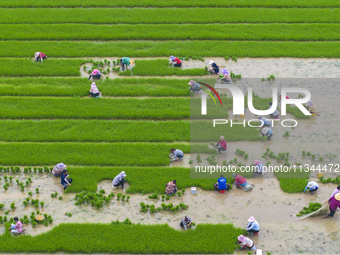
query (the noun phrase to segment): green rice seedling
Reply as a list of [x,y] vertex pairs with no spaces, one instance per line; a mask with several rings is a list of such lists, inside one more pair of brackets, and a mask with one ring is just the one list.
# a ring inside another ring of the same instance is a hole
[[320,157],[319,160],[321,163],[323,161],[323,157]]
[[234,158],[233,161],[235,163],[237,163],[237,158]]
[[232,59],[234,62],[237,62],[237,58],[233,56]]
[[244,157],[246,159],[248,159],[248,154],[245,154]]
[[27,206],[28,204],[28,203],[25,199],[23,202],[24,206]]
[[5,176],[4,175],[4,179],[7,183],[7,178],[9,177]]
[[126,201],[127,202],[129,202],[130,196],[128,194]]
[[163,193],[162,197],[162,201],[166,200],[165,199],[165,195]]
[[107,63],[107,59],[104,59],[105,66]]
[[58,196],[58,192],[56,192],[54,194],[56,198]]
[[267,79],[268,81],[275,80],[275,76],[274,75],[270,75]]
[[175,207],[171,207],[170,210],[171,212],[175,213],[176,212],[176,208]]
[[193,160],[189,160],[189,164],[193,164]]
[[34,229],[37,223],[36,221],[32,221],[32,226]]
[[60,195],[58,199],[60,200],[63,200],[63,197],[61,196]]
[[186,193],[185,192],[185,189],[182,189],[182,194]]
[[289,137],[289,131],[286,131],[283,136],[284,137]]
[[306,153],[307,156],[311,156],[312,154],[309,152]]
[[39,194],[39,188],[36,188],[36,193]]
[[225,56],[224,58],[227,62],[230,58],[230,56]]
[[312,158],[312,160],[315,160],[315,155],[313,153]]
[[35,203],[34,206],[36,209],[39,207],[39,203]]
[[40,203],[41,207],[43,207],[45,203],[43,201],[41,202]]
[[28,180],[31,184],[33,182],[30,177],[28,177]]
[[14,210],[15,208],[15,203],[13,201],[10,205],[11,209]]
[[181,193],[178,193],[178,197],[181,197],[182,196]]
[[[19,179],[16,179],[16,182],[19,186]],[[1,177],[0,180],[1,182]]]
[[122,201],[125,201],[126,195],[124,195],[126,194],[122,195]]
[[305,156],[306,154],[306,152],[304,151],[302,151],[302,155]]
[[5,222],[9,221],[7,220],[7,216],[4,216],[3,219],[4,223]]
[[4,220],[3,221],[3,216],[0,216],[0,224],[3,224]]
[[6,215],[8,215],[10,211],[8,210],[3,213]]
[[30,183],[27,179],[26,181],[26,185],[27,187]]
[[28,192],[29,197],[30,196],[33,196],[33,193],[32,192]]
[[104,194],[105,194],[105,190],[103,189],[99,191],[99,193]]
[[167,201],[171,199],[170,198],[168,195],[166,198]]
[[12,182],[13,177],[11,176],[9,176],[9,181]]
[[159,198],[159,197],[157,193],[152,194],[154,195],[149,195],[148,198],[150,199],[154,199],[158,200]]
[[0,205],[0,210],[2,210],[5,206],[2,202]]
[[72,217],[72,214],[70,213],[65,213],[65,215],[69,216],[67,217]]
[[52,193],[51,196],[51,198],[55,198],[55,194]]

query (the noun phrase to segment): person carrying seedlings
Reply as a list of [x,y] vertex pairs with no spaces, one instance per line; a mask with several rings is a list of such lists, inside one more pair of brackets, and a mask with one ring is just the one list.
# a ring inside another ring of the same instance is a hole
[[305,106],[306,106],[306,108],[312,115],[316,113],[316,108],[315,104],[311,101],[308,101]]
[[166,194],[171,196],[173,194],[177,192],[177,189],[176,180],[174,180],[172,181],[167,183],[166,186],[165,192]]
[[23,231],[23,227],[21,221],[19,221],[18,217],[14,217],[14,220],[16,224],[14,224],[12,223],[10,228],[9,226],[9,228],[14,235],[18,235],[22,233]]
[[324,216],[325,217],[334,217],[334,215],[337,209],[340,208],[340,193],[335,194],[333,197],[330,198],[328,202],[329,204],[330,213]]
[[58,164],[52,169],[52,173],[55,177],[59,177],[62,173],[65,168],[66,170],[66,165],[64,163],[60,163]]
[[246,178],[238,174],[234,173],[232,175],[233,179],[234,178],[236,186],[239,188],[245,187],[247,185],[247,181]]
[[253,163],[253,166],[255,166],[255,170],[254,173],[257,173],[262,174],[263,172],[263,163],[260,161],[256,159],[255,159]]
[[221,82],[224,83],[230,84],[232,82],[229,72],[228,73],[227,69],[223,68],[225,69],[222,69],[222,72],[223,76]]
[[311,181],[307,182],[307,184],[304,190],[305,193],[308,189],[309,192],[311,192],[311,194],[314,194],[314,191],[318,190],[319,186],[318,185],[315,181]]
[[[279,112],[276,108],[275,111],[269,115],[271,118],[278,119],[279,117]],[[269,108],[268,108],[269,110],[272,106],[272,102],[269,102]]]
[[334,196],[336,195],[334,194],[340,193],[340,184],[332,193],[330,197],[330,199]]
[[258,118],[261,122],[261,119],[263,123],[263,127],[271,127],[272,125],[272,121],[270,119],[263,117],[258,117]]
[[252,235],[259,233],[260,229],[259,223],[257,222],[253,216],[251,216],[248,220],[249,223],[247,224],[246,231],[248,231],[248,233],[249,233],[252,238],[254,236]]
[[93,97],[98,98],[100,93],[95,83],[93,82],[91,85],[91,89],[89,90],[91,97]]
[[238,236],[238,242],[239,240],[238,244],[242,244],[241,249],[246,249],[246,248],[256,251],[256,248],[254,242],[250,239],[242,235]]
[[121,186],[122,189],[124,189],[124,183],[127,181],[123,179],[126,177],[125,171],[122,171],[121,173],[116,176],[113,180],[112,185],[113,189],[114,187],[118,187]]
[[269,141],[273,135],[273,132],[271,128],[266,127],[262,129],[262,134],[263,138],[265,136],[269,137],[268,138]]
[[89,81],[91,78],[91,77],[94,78],[97,77],[95,78],[100,79],[102,74],[101,74],[100,70],[96,69],[94,69],[89,77]]
[[230,191],[229,190],[230,186],[231,185],[227,184],[227,180],[228,179],[224,178],[224,175],[220,175],[220,177],[217,181],[217,183],[214,183],[214,186],[215,190],[219,191],[224,190]]
[[[131,70],[133,65],[134,65],[134,60],[131,59],[126,57],[123,57],[120,61],[121,67],[123,72],[126,68],[128,68]],[[130,67],[130,63],[131,64],[131,68],[128,67]]]
[[35,55],[36,62],[38,62],[40,60],[42,63],[43,61],[43,59],[47,59],[47,57],[44,53],[40,52],[36,52]]
[[192,221],[190,217],[186,216],[181,220],[180,225],[180,226],[186,230],[186,232],[189,227],[190,229],[192,225]]
[[191,85],[189,88],[189,90],[194,92],[196,93],[200,93],[201,89],[201,88],[200,84],[194,81],[195,80],[189,80],[191,81],[187,84]]
[[69,175],[67,171],[67,169],[64,169],[61,176],[61,183],[64,189],[64,190],[69,186],[71,186],[72,180],[70,177],[68,180]]
[[180,159],[183,159],[184,155],[184,154],[181,150],[173,148],[170,150],[170,154],[169,157],[172,158],[171,162],[174,161],[176,161]]
[[219,71],[219,67],[213,60],[209,60],[209,65],[210,65],[213,67],[208,69],[208,70],[211,74],[215,74],[218,75]]
[[226,151],[227,149],[227,145],[223,135],[220,137],[220,141],[215,144],[216,148],[217,147],[219,154],[221,154],[221,151]]

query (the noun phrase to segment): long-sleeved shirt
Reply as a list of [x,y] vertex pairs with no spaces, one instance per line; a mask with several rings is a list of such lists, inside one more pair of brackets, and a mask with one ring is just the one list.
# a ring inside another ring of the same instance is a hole
[[122,63],[128,66],[130,65],[130,60],[132,59],[125,57],[122,58]]
[[174,159],[179,158],[177,157],[181,158],[185,155],[184,154],[181,150],[176,149],[173,153]]
[[249,222],[247,226],[246,230],[249,230],[247,231],[252,230],[259,231],[260,229],[260,227],[257,221],[253,221],[255,222]]
[[217,144],[221,144],[221,148],[224,148],[226,150],[227,149],[227,145],[225,140],[217,142]]
[[90,92],[94,94],[99,93],[99,91],[96,85],[91,85],[91,87]]
[[333,211],[337,209],[338,208],[340,208],[340,201],[336,200],[334,196],[333,197],[329,199],[330,205],[330,207]]
[[313,181],[309,181],[307,184],[307,186],[306,186],[304,191],[306,191],[308,189],[314,190],[314,189],[319,187],[317,183]]
[[185,216],[181,221],[181,222],[183,225],[185,230],[187,230],[187,224],[188,224],[192,221],[190,217],[187,217],[187,221],[185,220]]
[[213,62],[212,67],[216,74],[219,73],[219,67],[215,62],[214,64]]
[[268,133],[265,135],[268,136],[273,135],[273,133],[272,129],[268,128]]
[[241,243],[246,246],[248,246],[246,247],[253,249],[251,250],[255,250],[256,249],[253,241],[250,239],[246,237],[246,240],[243,242]]
[[262,118],[262,120],[264,124],[264,125],[269,126],[270,126],[272,125],[272,121],[266,118]]
[[20,233],[22,233],[23,230],[21,229],[23,228],[22,225],[21,221],[17,221],[17,223],[15,225],[15,229]]
[[166,188],[165,192],[168,194],[172,194],[174,190],[178,189],[177,188],[176,184],[172,183],[174,182],[172,181],[166,184]]
[[241,185],[247,182],[246,178],[244,178],[244,177],[240,175],[236,175],[235,178],[235,183],[240,186]]
[[192,86],[193,89],[196,90],[200,90],[201,88],[200,84],[196,82],[194,82],[194,84]]
[[57,164],[54,168],[53,167],[52,174],[56,175],[60,175],[62,172],[66,167],[66,165],[62,163]]
[[[279,116],[279,112],[276,108],[274,112],[270,114],[271,116],[275,117]],[[270,108],[271,108],[271,107],[270,106]]]
[[180,59],[176,57],[173,62],[175,62],[177,64],[181,64],[181,60]]
[[340,192],[337,188],[333,191],[333,192],[330,197],[330,199],[334,196],[336,196],[334,195]]
[[121,182],[124,178],[121,174],[120,174],[116,176],[113,180],[112,184],[115,185],[116,185]]
[[61,183],[62,185],[69,184],[68,180],[67,179],[69,176],[67,172],[65,175],[64,173],[61,177]]

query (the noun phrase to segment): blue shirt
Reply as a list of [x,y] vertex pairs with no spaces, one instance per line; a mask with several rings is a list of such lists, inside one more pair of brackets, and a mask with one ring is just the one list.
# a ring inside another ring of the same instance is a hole
[[269,128],[268,131],[267,136],[272,135],[273,135],[273,133],[272,129]]
[[67,174],[63,174],[61,177],[61,184],[63,185],[68,183],[64,180],[67,178],[68,174],[66,173]]
[[218,182],[218,189],[221,190],[226,190],[226,186],[227,180],[226,178],[219,178],[217,182]]
[[259,231],[260,229],[259,225],[257,221],[252,222],[248,223],[246,231],[247,229],[248,231],[251,230]]
[[266,118],[262,118],[262,120],[264,124],[264,125],[271,126],[272,125],[272,121]]
[[214,64],[213,62],[212,67],[217,75],[218,72],[219,74],[219,68],[215,62]]

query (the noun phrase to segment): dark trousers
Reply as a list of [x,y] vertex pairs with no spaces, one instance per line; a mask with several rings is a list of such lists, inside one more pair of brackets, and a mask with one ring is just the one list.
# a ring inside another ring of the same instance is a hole
[[251,229],[249,230],[248,231],[248,232],[253,233],[258,233],[260,231],[258,230]]
[[332,210],[330,206],[329,208],[330,210],[330,214],[328,214],[332,217],[334,217],[334,215],[336,211],[337,210]]
[[90,92],[91,96],[94,97],[98,97],[99,95],[99,93],[94,93]]
[[125,179],[121,180],[118,184],[114,185],[116,187],[121,186],[123,190],[124,186],[124,180]]
[[182,65],[182,63],[178,64],[174,64],[174,67],[181,67]]
[[225,151],[227,150],[221,147],[218,148],[219,153],[221,153],[221,151]]
[[121,63],[121,67],[122,71],[124,71],[126,67],[126,66],[122,61]]
[[99,75],[90,75],[89,78],[90,80],[92,76],[94,78],[100,79],[101,75],[97,74]]
[[[69,184],[65,183],[63,185],[64,190],[69,186],[67,185]],[[72,183],[72,178],[66,180],[70,183]]]

